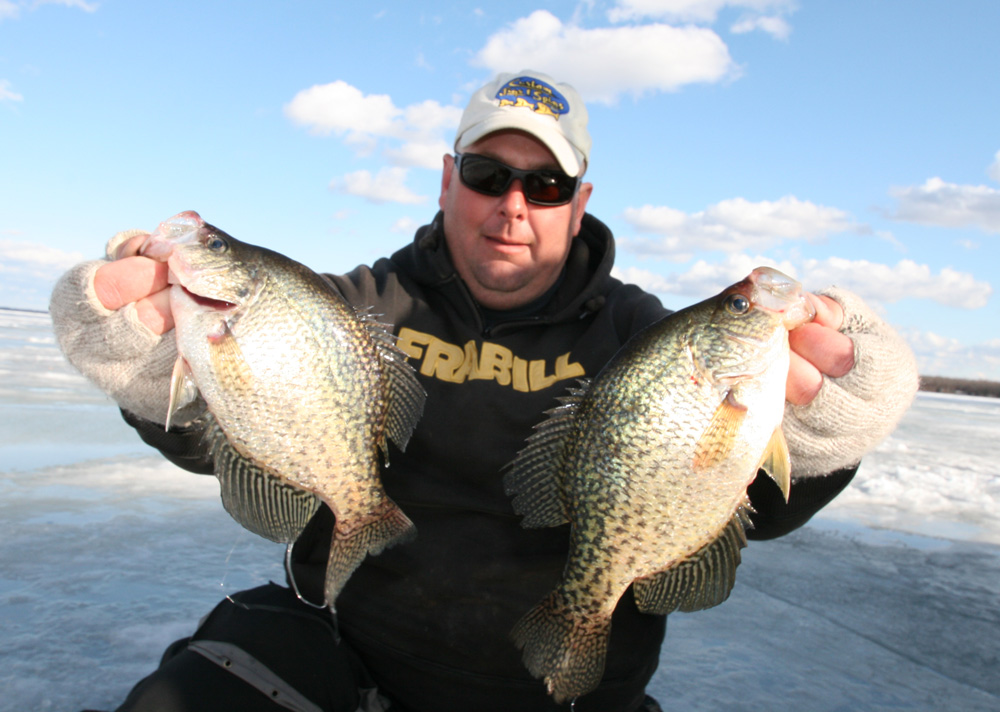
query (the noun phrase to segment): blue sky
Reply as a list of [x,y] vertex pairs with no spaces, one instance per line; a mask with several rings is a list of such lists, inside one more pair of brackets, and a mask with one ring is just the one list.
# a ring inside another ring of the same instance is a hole
[[572,83],[587,100],[594,143],[588,179],[596,186],[589,208],[618,236],[618,275],[656,292],[674,309],[702,299],[761,264],[775,264],[815,290],[834,283],[859,292],[910,340],[924,374],[1000,379],[1000,90],[999,4],[993,0],[631,0],[531,3],[244,1],[0,0],[0,306],[44,308],[54,280],[73,263],[101,255],[104,241],[121,228],[148,228],[187,208],[241,239],[275,248],[321,271],[341,272],[394,251],[436,212],[441,163],[469,94],[498,72],[535,68]]

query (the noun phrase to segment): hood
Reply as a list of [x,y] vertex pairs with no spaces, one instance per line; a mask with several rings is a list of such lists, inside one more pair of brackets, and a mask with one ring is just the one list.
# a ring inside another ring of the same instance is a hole
[[[615,255],[614,239],[609,228],[595,217],[585,213],[580,232],[573,240],[561,282],[548,303],[532,316],[532,322],[551,323],[581,318],[597,311],[602,307]],[[431,223],[418,229],[413,242],[395,253],[391,259],[417,283],[443,292],[464,311],[468,310],[470,317],[482,322],[482,311],[457,273],[450,259],[443,232],[443,215],[439,212]]]

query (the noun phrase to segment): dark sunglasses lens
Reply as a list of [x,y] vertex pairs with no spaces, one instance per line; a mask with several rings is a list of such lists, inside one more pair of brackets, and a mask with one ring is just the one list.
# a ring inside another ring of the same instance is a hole
[[537,172],[526,175],[525,183],[525,194],[530,201],[545,205],[558,205],[568,202],[572,197],[575,186],[575,179],[563,174],[544,172]]
[[487,157],[474,155],[461,155],[459,169],[461,179],[465,185],[472,189],[490,196],[500,196],[508,189],[513,178],[517,178],[522,181],[524,193],[528,201],[535,204],[552,206],[565,204],[572,199],[578,180],[561,172],[549,170],[525,171],[514,170],[495,160]]
[[507,189],[511,176],[510,171],[498,162],[478,156],[463,156],[460,165],[460,174],[463,181],[466,185],[474,190],[493,196],[499,196]]

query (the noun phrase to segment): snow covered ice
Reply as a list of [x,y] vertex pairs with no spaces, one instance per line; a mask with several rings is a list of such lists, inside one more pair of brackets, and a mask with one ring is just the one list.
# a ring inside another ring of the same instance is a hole
[[[897,431],[865,460],[853,484],[807,526],[779,540],[749,543],[731,599],[713,610],[670,616],[661,664],[649,691],[669,710],[999,710],[1000,698],[1000,467],[995,459],[1000,432],[1000,399],[921,394]],[[57,350],[46,314],[0,309],[0,711],[114,709],[135,682],[155,667],[165,645],[186,634],[227,594],[283,577],[283,548],[244,531],[222,510],[215,479],[180,471],[139,441],[112,403],[70,368]]]

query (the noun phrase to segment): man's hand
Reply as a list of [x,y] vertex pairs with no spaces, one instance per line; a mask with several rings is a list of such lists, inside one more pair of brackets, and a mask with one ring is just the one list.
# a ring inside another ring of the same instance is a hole
[[169,302],[168,264],[137,255],[138,251],[147,236],[139,235],[125,242],[118,248],[115,260],[100,267],[94,276],[94,287],[96,295],[104,307],[110,310],[116,310],[135,301],[138,316],[141,322],[156,334],[162,334],[175,327]]
[[849,337],[839,332],[844,316],[842,307],[829,297],[807,294],[806,296],[817,310],[815,319],[792,330],[789,334],[791,361],[786,387],[786,400],[795,405],[806,405],[814,399],[823,383],[823,376],[838,377],[846,375],[854,365],[854,343]]

